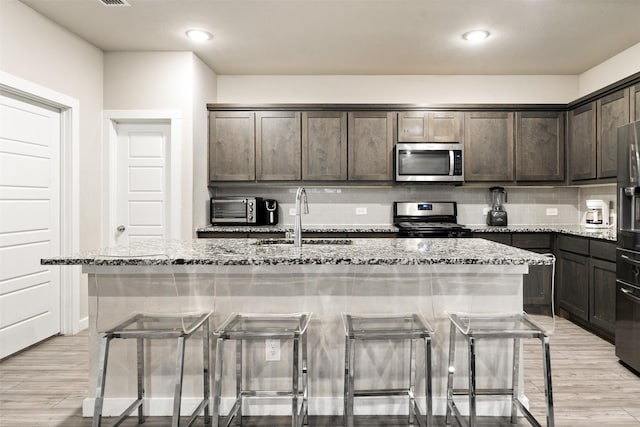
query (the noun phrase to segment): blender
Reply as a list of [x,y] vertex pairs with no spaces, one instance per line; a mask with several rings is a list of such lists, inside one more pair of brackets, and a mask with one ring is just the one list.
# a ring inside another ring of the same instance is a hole
[[504,209],[504,204],[506,201],[506,193],[504,187],[491,187],[490,190],[491,208],[487,214],[487,225],[494,226],[507,226],[507,213]]

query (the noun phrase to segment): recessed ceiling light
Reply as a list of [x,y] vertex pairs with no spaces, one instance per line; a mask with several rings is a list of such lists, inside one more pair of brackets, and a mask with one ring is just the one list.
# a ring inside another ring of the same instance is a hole
[[191,30],[187,30],[185,34],[192,40],[199,42],[201,42],[209,40],[213,38],[213,35],[207,31],[194,29],[189,29]]
[[468,41],[475,42],[481,41],[489,37],[490,33],[488,31],[484,30],[473,30],[468,32],[467,32],[462,35],[462,38]]

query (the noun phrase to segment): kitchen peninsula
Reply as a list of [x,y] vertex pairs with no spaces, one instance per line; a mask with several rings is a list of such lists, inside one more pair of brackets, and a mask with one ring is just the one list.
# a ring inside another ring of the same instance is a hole
[[[95,278],[101,275],[134,289],[139,278],[168,268],[159,258],[158,263],[135,259],[135,255],[164,254],[171,258],[172,268],[179,285],[189,284],[201,303],[214,309],[214,328],[232,312],[313,312],[309,333],[309,414],[340,414],[342,410],[344,339],[341,312],[367,313],[420,312],[434,327],[434,410],[440,414],[444,413],[446,385],[448,334],[447,311],[485,310],[516,311],[522,308],[522,279],[531,265],[552,265],[552,259],[542,255],[480,239],[366,239],[306,240],[299,249],[280,240],[234,239],[197,239],[185,241],[148,241],[70,257],[44,259],[41,263],[49,265],[80,265],[89,276],[90,350],[90,391],[94,390],[99,336],[95,328],[96,305]],[[406,374],[405,358],[392,356],[394,351],[409,351],[386,342],[371,343],[376,358],[362,360],[363,382],[397,381]],[[244,354],[261,378],[252,385],[286,388],[290,347],[282,343],[281,362],[265,361],[264,343],[258,343]],[[151,383],[147,388],[151,414],[163,415],[170,412],[172,356],[165,365],[154,367]],[[511,350],[511,344],[503,348],[485,348],[478,360],[484,366],[481,379],[490,386],[503,386],[510,381],[509,368],[503,362]],[[116,414],[124,398],[135,392],[135,375],[127,376],[124,370],[113,368],[109,380],[114,393],[105,400],[105,414]],[[197,350],[188,347],[183,396],[199,396]],[[399,400],[379,401],[366,399],[356,408],[361,413],[401,413],[406,410],[406,402]],[[478,408],[479,414],[508,414],[507,400],[485,400]],[[126,344],[109,358],[112,367],[135,361],[134,347]],[[224,389],[221,408],[223,413],[230,408],[232,389]],[[91,394],[84,402],[84,415],[91,415],[93,399]],[[247,405],[248,414],[266,413],[260,405]],[[226,384],[232,385],[233,368],[228,365],[223,375],[230,376]],[[153,344],[172,352],[173,343]],[[418,383],[417,395],[424,395],[424,381]],[[286,414],[290,407],[284,404],[279,407]],[[187,401],[183,406],[186,412],[192,409]],[[269,414],[274,414],[274,406],[268,406]]]

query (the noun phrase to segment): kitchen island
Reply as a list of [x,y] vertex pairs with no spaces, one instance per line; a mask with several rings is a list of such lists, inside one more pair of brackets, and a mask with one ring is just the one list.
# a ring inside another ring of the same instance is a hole
[[[125,297],[114,292],[109,296],[125,305],[139,306],[137,298],[153,298],[153,287],[145,289],[138,279],[167,270],[162,257],[156,262],[134,257],[147,254],[167,254],[179,286],[189,285],[191,291],[186,298],[203,308],[214,310],[213,329],[232,312],[313,312],[309,333],[309,414],[325,415],[342,413],[344,338],[341,316],[342,312],[367,313],[420,312],[434,327],[434,409],[437,414],[444,413],[446,384],[448,336],[447,311],[519,311],[522,307],[522,280],[530,265],[552,265],[552,260],[542,255],[480,239],[395,239],[307,240],[300,249],[279,240],[234,239],[198,239],[186,241],[150,241],[68,257],[45,259],[42,264],[80,265],[89,276],[90,350],[90,395],[84,403],[84,415],[92,414],[99,334],[95,329],[96,307],[95,278],[105,279],[101,283],[135,291],[135,295]],[[358,357],[362,384],[392,386],[407,377],[406,348],[387,342],[375,342]],[[135,375],[127,376],[122,365],[134,366],[135,346],[125,343],[112,350],[107,391],[105,414],[117,414],[135,392]],[[171,354],[173,343],[154,342],[147,366],[154,366],[147,388],[149,413],[159,415],[169,414],[174,357],[153,358],[154,350]],[[257,379],[251,379],[251,386],[287,389],[290,350],[285,342],[281,347],[281,362],[265,361],[264,343],[257,343],[245,353],[246,360]],[[508,363],[513,346],[509,345],[479,349],[479,382],[491,387],[505,386],[510,380]],[[357,403],[356,413],[390,414],[407,412],[406,401],[370,398]],[[188,350],[183,397],[199,396],[197,339]],[[507,399],[492,399],[478,404],[479,415],[502,415],[510,413]],[[287,414],[291,406],[285,401],[281,406],[246,404],[246,414]],[[228,364],[223,375],[230,377],[223,392],[222,412],[229,409],[233,392],[232,367]],[[417,395],[425,395],[423,380],[418,382]],[[192,409],[187,400],[182,407],[186,413]],[[464,360],[460,360],[459,372],[465,372]]]

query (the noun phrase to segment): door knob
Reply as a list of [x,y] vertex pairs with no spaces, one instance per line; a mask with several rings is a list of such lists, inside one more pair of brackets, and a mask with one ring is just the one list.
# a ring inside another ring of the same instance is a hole
[[117,231],[120,232],[124,232],[125,230],[125,226],[123,225],[121,225],[117,227]]

